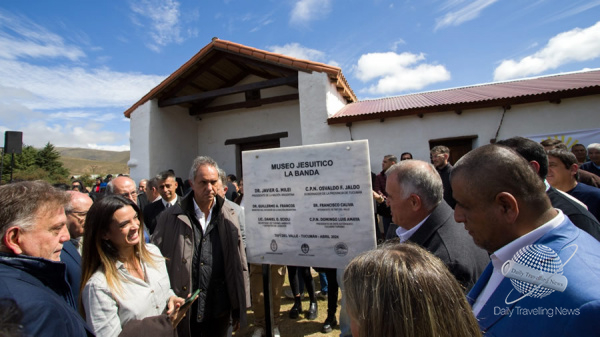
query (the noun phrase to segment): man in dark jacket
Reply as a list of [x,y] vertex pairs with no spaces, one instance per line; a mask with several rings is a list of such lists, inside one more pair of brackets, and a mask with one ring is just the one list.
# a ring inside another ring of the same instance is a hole
[[26,336],[80,336],[93,335],[77,311],[70,287],[65,278],[65,264],[59,261],[63,244],[70,239],[64,208],[69,199],[67,194],[54,188],[46,182],[36,181],[34,182],[22,182],[0,186],[0,231],[2,238],[0,245],[0,298],[12,298],[23,313],[22,323]]
[[565,215],[567,215],[574,225],[587,232],[595,238],[600,241],[600,224],[592,214],[584,207],[567,194],[550,186],[545,180],[548,173],[548,157],[546,152],[542,145],[529,139],[522,137],[514,137],[497,142],[497,144],[509,147],[513,149],[527,160],[532,168],[546,184],[546,193],[550,200],[553,207],[562,210]]
[[164,210],[159,216],[151,241],[157,245],[165,258],[172,289],[178,296],[185,297],[192,291],[200,290],[199,296],[178,327],[179,337],[197,336],[206,337],[226,337],[231,319],[235,330],[241,324],[245,324],[246,309],[250,305],[248,267],[238,221],[238,214],[217,193],[219,179],[218,166],[214,160],[208,157],[197,157],[194,162],[190,174],[193,193],[189,193],[177,204]]
[[439,174],[442,180],[444,192],[443,197],[447,204],[454,209],[456,203],[452,195],[452,188],[450,182],[450,175],[452,171],[453,166],[449,162],[450,154],[450,150],[448,147],[441,145],[433,147],[430,151],[430,158],[431,162],[435,167]]
[[390,206],[394,223],[400,227],[395,231],[401,242],[410,241],[420,245],[441,259],[458,281],[468,290],[473,286],[485,268],[489,261],[487,252],[477,247],[463,226],[455,222],[453,209],[443,200],[443,184],[439,175],[431,164],[417,160],[402,161],[388,169],[387,189],[388,196],[387,201]]

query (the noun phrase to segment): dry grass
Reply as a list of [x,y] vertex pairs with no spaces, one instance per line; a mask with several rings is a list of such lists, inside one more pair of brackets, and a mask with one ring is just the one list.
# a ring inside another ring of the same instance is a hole
[[[327,315],[327,300],[317,300],[319,310],[318,317],[314,320],[309,320],[305,319],[304,312],[308,310],[309,303],[308,296],[305,296],[302,302],[302,308],[304,311],[298,319],[289,319],[289,311],[293,305],[293,300],[286,297],[282,297],[281,304],[281,322],[279,326],[281,337],[321,336],[339,336],[340,332],[339,325],[333,328],[332,332],[325,334],[320,332]],[[249,325],[247,328],[237,332],[233,336],[242,337],[251,337],[254,330],[252,323],[254,319],[252,310],[248,310],[248,319]],[[317,274],[313,272],[313,278],[315,282],[315,288],[320,290],[319,283],[319,278]],[[339,322],[339,316],[341,295],[341,291],[338,300],[338,306],[336,316]],[[290,289],[287,276],[284,285],[284,289]]]

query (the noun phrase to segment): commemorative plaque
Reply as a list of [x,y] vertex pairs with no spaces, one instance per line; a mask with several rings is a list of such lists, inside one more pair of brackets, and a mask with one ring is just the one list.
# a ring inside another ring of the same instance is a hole
[[355,256],[376,246],[372,192],[368,145],[366,140],[282,148],[243,152],[245,229],[247,246],[247,255],[249,263],[342,268]]

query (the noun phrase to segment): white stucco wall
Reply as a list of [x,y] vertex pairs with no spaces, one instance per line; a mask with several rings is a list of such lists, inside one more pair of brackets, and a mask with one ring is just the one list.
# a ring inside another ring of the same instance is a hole
[[[504,110],[500,107],[464,111],[460,116],[453,111],[425,114],[423,118],[408,116],[357,122],[353,122],[350,128],[343,124],[328,125],[326,119],[344,106],[344,100],[324,73],[311,73],[299,72],[298,89],[286,86],[260,90],[263,98],[293,93],[299,93],[299,101],[290,101],[248,109],[239,109],[200,115],[200,121],[188,115],[188,110],[180,107],[158,108],[155,102],[147,102],[131,114],[131,176],[137,180],[153,175],[164,169],[173,168],[179,176],[185,177],[194,157],[198,155],[212,156],[227,173],[236,173],[236,145],[224,145],[226,140],[251,137],[288,131],[288,138],[281,138],[281,147],[365,139],[369,140],[370,159],[373,172],[379,172],[381,159],[387,154],[399,155],[407,150],[417,159],[429,161],[429,141],[434,139],[473,136],[477,137],[473,142],[474,148],[488,143],[495,137]],[[516,105],[506,112],[497,139],[546,133],[587,129],[600,125],[600,95],[565,99],[559,104],[545,102]],[[245,100],[243,93],[217,98],[210,106],[216,106]],[[265,80],[255,76],[249,76],[238,84],[244,84]]]
[[[484,109],[472,110],[466,110],[460,115],[453,112],[446,112],[425,114],[423,118],[416,116],[405,116],[386,119],[382,122],[375,120],[360,122],[354,122],[351,127],[353,139],[368,139],[370,149],[372,172],[381,171],[380,163],[384,155],[393,154],[399,157],[402,152],[411,152],[415,159],[429,161],[429,140],[467,136],[478,136],[473,142],[474,147],[490,144],[490,140],[494,138],[499,125],[503,109],[498,107]],[[517,105],[513,105],[511,109],[507,110],[498,135],[498,140],[509,138],[515,136],[524,136],[545,133],[577,130],[584,129],[600,125],[600,115],[597,110],[600,105],[600,96],[588,96],[579,98],[565,99],[559,105],[545,102]]]
[[128,163],[130,170],[130,176],[137,182],[142,179],[150,177],[150,171],[148,158],[150,157],[149,139],[150,119],[150,114],[151,102],[146,102],[130,114],[130,159]]
[[[237,168],[236,157],[236,145],[224,145],[226,140],[253,137],[283,132],[288,132],[288,137],[279,139],[281,147],[302,145],[298,101],[285,102],[265,105],[255,108],[230,110],[200,115],[201,120],[197,124],[197,134],[198,154],[207,155],[216,160],[227,173],[235,173]],[[296,93],[296,88],[285,86],[261,90],[261,97],[264,98]],[[210,106],[216,106],[243,101],[244,93],[217,98]],[[237,84],[245,84],[265,80],[255,76],[250,76]]]
[[300,122],[302,133],[302,145],[317,144],[350,140],[346,128],[330,127],[327,123],[327,119],[329,115],[339,111],[343,106],[343,100],[335,88],[329,81],[327,74],[314,72],[310,73],[299,72],[299,86],[298,90],[299,94]]
[[164,108],[158,108],[157,101],[153,100],[145,103],[132,113],[131,130],[132,137],[130,161],[135,160],[138,164],[137,168],[132,167],[130,171],[131,177],[137,181],[143,178],[148,178],[168,169],[173,169],[176,175],[185,179],[188,175],[189,168],[198,151],[197,144],[197,120],[188,114],[188,109],[176,106]]

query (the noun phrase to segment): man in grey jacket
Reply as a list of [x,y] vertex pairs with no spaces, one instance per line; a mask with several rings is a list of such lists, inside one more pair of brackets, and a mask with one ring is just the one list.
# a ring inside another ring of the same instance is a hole
[[172,288],[177,295],[183,297],[196,290],[200,291],[198,299],[178,327],[179,337],[196,336],[226,336],[231,319],[235,330],[245,323],[247,306],[250,304],[247,262],[238,221],[238,214],[217,193],[217,186],[219,178],[217,162],[208,157],[197,157],[194,162],[190,171],[190,180],[193,192],[188,194],[180,203],[163,211],[158,218],[156,228],[152,236],[152,242],[159,247],[166,261]]

